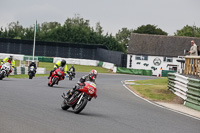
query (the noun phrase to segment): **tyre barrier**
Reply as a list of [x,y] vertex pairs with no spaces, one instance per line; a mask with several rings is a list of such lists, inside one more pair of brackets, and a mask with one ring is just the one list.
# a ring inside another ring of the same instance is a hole
[[168,89],[174,93],[176,95],[180,97],[184,100],[184,105],[190,108],[192,108],[196,110],[200,111],[200,80],[186,77],[182,75],[175,73],[168,73]]

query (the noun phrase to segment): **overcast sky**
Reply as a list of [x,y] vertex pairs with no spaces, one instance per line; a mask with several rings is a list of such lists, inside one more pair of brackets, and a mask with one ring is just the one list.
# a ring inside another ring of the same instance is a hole
[[6,27],[10,22],[14,22],[18,21],[24,27],[33,26],[36,20],[41,24],[44,22],[58,22],[63,24],[67,18],[71,18],[75,16],[75,14],[79,14],[81,18],[83,18],[86,20],[90,20],[91,27],[95,27],[96,23],[100,22],[101,26],[103,27],[104,33],[112,33],[114,36],[121,28],[136,29],[140,26],[148,24],[155,25],[160,28],[166,32],[170,35],[174,35],[174,31],[182,29],[186,25],[194,26],[200,27],[200,0],[0,0],[0,26]]

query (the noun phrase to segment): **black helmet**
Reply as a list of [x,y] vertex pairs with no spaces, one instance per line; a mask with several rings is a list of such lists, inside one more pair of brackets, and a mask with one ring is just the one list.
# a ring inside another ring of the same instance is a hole
[[64,60],[61,61],[61,65],[63,68],[66,64],[66,61]]
[[12,60],[13,58],[13,56],[11,56],[10,55],[9,60]]

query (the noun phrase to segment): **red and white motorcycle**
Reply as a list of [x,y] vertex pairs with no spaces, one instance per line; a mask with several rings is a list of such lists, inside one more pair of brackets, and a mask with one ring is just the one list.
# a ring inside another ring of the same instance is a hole
[[95,100],[97,96],[96,94],[97,90],[96,89],[96,84],[92,82],[88,81],[87,80],[84,84],[84,86],[79,86],[79,89],[78,89],[73,93],[71,97],[66,98],[64,92],[62,96],[64,99],[64,100],[61,105],[61,108],[64,110],[66,110],[70,108],[71,106],[72,108],[76,114],[80,113],[85,107],[88,101],[90,101],[94,96]]
[[49,79],[48,86],[52,87],[54,84],[59,84],[57,83],[61,80],[63,80],[64,72],[64,68],[62,67],[60,67],[56,69],[53,73]]

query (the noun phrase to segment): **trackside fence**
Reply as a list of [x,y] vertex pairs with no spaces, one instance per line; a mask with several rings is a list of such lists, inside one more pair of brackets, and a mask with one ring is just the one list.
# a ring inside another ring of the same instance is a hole
[[182,98],[184,101],[184,105],[186,106],[194,109],[200,111],[200,80],[186,77],[182,75],[175,73],[169,73],[168,76],[168,89],[178,96]]

